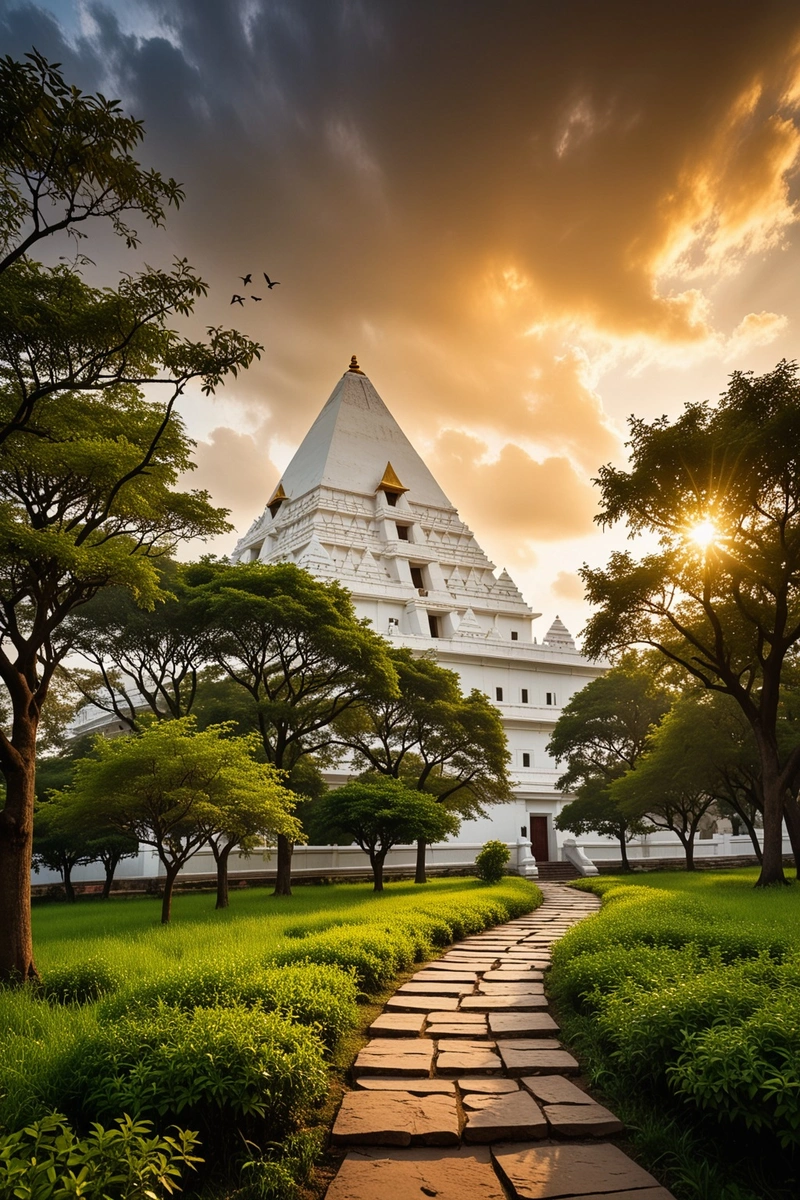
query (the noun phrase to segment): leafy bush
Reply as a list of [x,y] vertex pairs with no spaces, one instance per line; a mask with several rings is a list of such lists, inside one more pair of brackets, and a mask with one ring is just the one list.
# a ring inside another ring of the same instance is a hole
[[61,1003],[85,1003],[94,1001],[118,988],[120,981],[119,975],[102,958],[88,957],[81,961],[52,968],[45,973],[42,983],[42,992],[49,1001]]
[[197,1143],[196,1134],[178,1129],[174,1136],[151,1136],[151,1123],[124,1116],[116,1120],[116,1128],[106,1129],[97,1123],[84,1138],[78,1138],[61,1114],[52,1114],[23,1130],[0,1137],[0,1196],[23,1198],[27,1200],[65,1200],[69,1197],[80,1197],[84,1200],[105,1200],[112,1196],[127,1200],[157,1200],[177,1190],[182,1168],[203,1161],[193,1153]]
[[298,1023],[316,1029],[328,1048],[332,1049],[346,1032],[356,1026],[358,1020],[356,982],[352,973],[335,966],[317,964],[277,967],[265,967],[254,961],[239,961],[219,964],[204,963],[182,966],[180,970],[126,988],[103,1002],[100,1007],[101,1020],[115,1019],[141,1009],[155,1008],[163,1004],[190,1011],[196,1008],[235,1004],[277,1013]]
[[495,840],[489,840],[476,857],[476,865],[479,877],[485,882],[493,884],[500,882],[503,876],[505,864],[509,861],[510,853],[505,843]]
[[121,1112],[158,1119],[163,1126],[182,1118],[199,1126],[203,1140],[218,1140],[256,1123],[271,1141],[292,1130],[305,1113],[326,1094],[328,1079],[322,1044],[312,1031],[275,1014],[237,1005],[184,1011],[163,1005],[99,1026],[96,1036],[82,1044],[71,1062],[72,1087],[65,1107],[86,1119],[102,1119]]
[[353,971],[360,986],[367,992],[381,991],[399,972],[406,970],[420,957],[418,941],[400,925],[389,927],[371,923],[360,925],[345,925],[290,942],[270,955],[268,962],[281,964],[298,963],[326,963]]

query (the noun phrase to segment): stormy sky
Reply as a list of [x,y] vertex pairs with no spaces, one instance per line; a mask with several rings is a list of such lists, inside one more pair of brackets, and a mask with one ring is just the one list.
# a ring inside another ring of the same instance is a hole
[[[234,323],[266,346],[262,362],[211,400],[189,395],[182,410],[198,446],[194,484],[208,487],[242,532],[260,511],[296,445],[354,354],[498,567],[507,566],[546,625],[556,612],[577,632],[586,617],[576,567],[603,562],[622,536],[596,529],[593,478],[602,462],[623,461],[626,417],[676,414],[685,402],[719,395],[734,368],[760,372],[797,355],[800,131],[800,10],[795,2],[561,0],[108,0],[104,3],[0,0],[0,51],[18,56],[35,45],[84,88],[117,96],[148,128],[142,158],[186,185],[186,205],[133,254],[100,235],[88,247],[103,281],[124,269],[186,255],[212,286],[196,315],[200,325]],[[228,304],[240,274],[265,271],[282,284],[243,310]]]

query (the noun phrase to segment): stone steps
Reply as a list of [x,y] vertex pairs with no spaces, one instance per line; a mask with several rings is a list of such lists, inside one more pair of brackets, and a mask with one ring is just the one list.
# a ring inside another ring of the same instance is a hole
[[396,992],[369,1030],[373,1038],[360,1052],[352,1068],[354,1089],[346,1094],[332,1130],[332,1143],[350,1149],[327,1193],[327,1200],[419,1200],[427,1195],[442,1200],[557,1200],[671,1200],[670,1194],[608,1139],[624,1132],[619,1119],[589,1095],[579,1080],[579,1064],[558,1040],[558,1026],[548,1011],[542,981],[552,943],[576,922],[599,908],[598,898],[543,881],[544,904],[535,913],[458,943],[440,960],[427,964]]

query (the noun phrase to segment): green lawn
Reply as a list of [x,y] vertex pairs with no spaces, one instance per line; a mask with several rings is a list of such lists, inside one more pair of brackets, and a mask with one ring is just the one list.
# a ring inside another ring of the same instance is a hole
[[[38,905],[34,912],[34,944],[42,985],[0,991],[0,1195],[15,1194],[6,1173],[11,1145],[2,1138],[59,1110],[81,1136],[97,1121],[107,1129],[124,1114],[149,1121],[161,1137],[173,1126],[199,1132],[200,1173],[183,1178],[184,1195],[245,1200],[294,1200],[308,1184],[309,1171],[321,1148],[345,1071],[360,1043],[361,1034],[399,978],[455,940],[534,909],[543,898],[533,883],[508,876],[492,887],[474,879],[435,880],[424,886],[395,882],[377,896],[368,884],[298,887],[292,899],[276,898],[261,888],[233,892],[230,909],[216,912],[211,894],[177,895],[171,926],[160,925],[160,900],[145,898]],[[138,1200],[163,1194],[142,1189],[123,1193]],[[87,1200],[98,1200],[104,1192],[88,1190]]]
[[786,1200],[797,1195],[800,1176],[800,885],[755,890],[756,869],[722,872],[662,872],[583,880],[577,886],[604,896],[603,910],[568,933],[556,947],[548,987],[556,1002],[566,1039],[578,1050],[591,1081],[626,1121],[639,1156],[681,1200]]

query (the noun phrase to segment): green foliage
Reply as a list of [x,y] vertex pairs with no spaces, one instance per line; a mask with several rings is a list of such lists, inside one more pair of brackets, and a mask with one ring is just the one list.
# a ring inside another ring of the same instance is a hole
[[505,865],[510,860],[510,853],[505,843],[495,840],[489,840],[476,857],[476,865],[479,877],[486,883],[498,883],[502,879]]
[[80,1197],[84,1200],[107,1200],[112,1196],[125,1200],[159,1200],[181,1190],[179,1184],[184,1166],[192,1168],[203,1159],[194,1154],[198,1139],[193,1132],[178,1130],[172,1135],[152,1135],[152,1123],[124,1116],[115,1121],[116,1128],[105,1128],[96,1122],[87,1136],[79,1137],[59,1113],[47,1116],[18,1132],[0,1136],[0,1195],[25,1200],[66,1200],[70,1197]]
[[86,1119],[103,1119],[122,1112],[157,1119],[162,1127],[179,1119],[199,1126],[204,1144],[235,1136],[237,1128],[259,1127],[261,1136],[271,1141],[287,1132],[326,1094],[328,1081],[323,1048],[314,1032],[281,1016],[237,1004],[186,1011],[163,1005],[99,1025],[95,1036],[82,1043],[71,1062],[72,1086],[60,1105]]
[[81,1004],[96,1000],[105,995],[116,991],[120,982],[120,976],[104,959],[93,956],[88,957],[73,963],[58,965],[48,970],[44,975],[41,986],[42,994],[50,1001],[63,1004],[68,1003],[76,1003]]
[[357,1025],[356,985],[352,974],[337,967],[312,963],[295,966],[267,967],[254,960],[238,959],[234,961],[193,963],[143,982],[130,984],[105,1001],[100,1008],[100,1019],[105,1021],[143,1010],[156,1009],[163,1004],[189,1012],[195,1008],[237,1004],[279,1014],[316,1031],[328,1048],[334,1048],[344,1034]]
[[[754,910],[752,891],[743,905],[747,880],[718,875],[690,887],[665,876],[637,886],[608,879],[582,881],[583,888],[603,894],[604,909],[572,930],[554,948],[550,988],[568,1023],[587,1034],[591,1070],[611,1087],[655,1102],[681,1119],[693,1111],[698,1122],[706,1114],[734,1130],[751,1131],[785,1149],[800,1146],[800,937],[789,915],[797,905],[796,895],[759,893],[761,913]],[[785,907],[788,921],[778,915]]]

